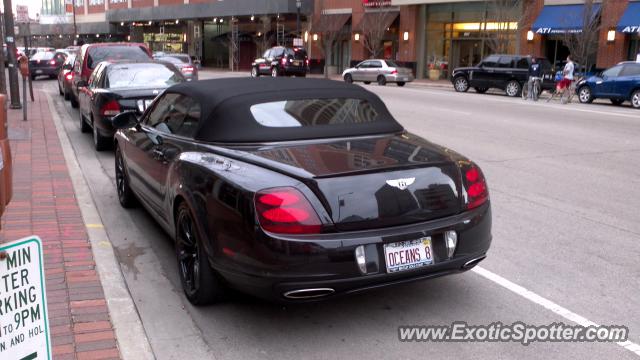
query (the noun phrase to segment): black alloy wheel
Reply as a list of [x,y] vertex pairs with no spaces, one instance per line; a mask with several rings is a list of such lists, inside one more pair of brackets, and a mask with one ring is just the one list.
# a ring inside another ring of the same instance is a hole
[[120,203],[123,208],[131,208],[135,206],[137,201],[134,194],[129,185],[129,181],[120,147],[118,145],[115,152],[115,167],[116,183],[118,198]]
[[185,295],[192,304],[197,305],[205,305],[223,299],[224,287],[210,266],[199,235],[198,234],[197,227],[191,212],[186,203],[182,202],[178,209],[176,219],[176,253],[181,281]]

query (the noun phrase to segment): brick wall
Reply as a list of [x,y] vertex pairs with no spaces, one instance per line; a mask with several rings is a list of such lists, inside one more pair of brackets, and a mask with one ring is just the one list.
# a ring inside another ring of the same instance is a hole
[[602,68],[609,67],[625,59],[628,46],[628,36],[622,33],[616,32],[615,40],[612,42],[607,42],[607,34],[609,30],[614,30],[625,10],[629,1],[627,0],[607,0],[603,2],[601,17],[601,27],[599,39],[597,59],[597,67]]
[[532,41],[527,40],[527,33],[531,28],[544,6],[544,0],[524,0],[524,11],[523,18],[521,22],[519,30],[520,44],[519,53],[524,55],[543,56],[543,47],[544,37],[538,34],[534,34],[534,37]]

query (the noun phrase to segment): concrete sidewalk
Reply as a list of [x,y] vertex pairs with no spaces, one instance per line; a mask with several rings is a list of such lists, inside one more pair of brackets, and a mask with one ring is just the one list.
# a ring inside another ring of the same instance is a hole
[[7,242],[31,235],[39,235],[43,242],[47,295],[53,355],[54,359],[120,359],[120,354],[103,289],[99,276],[86,229],[60,142],[45,94],[35,90],[35,102],[28,102],[28,121],[22,121],[22,110],[8,110],[9,137],[13,156],[13,197],[3,216],[0,242]]

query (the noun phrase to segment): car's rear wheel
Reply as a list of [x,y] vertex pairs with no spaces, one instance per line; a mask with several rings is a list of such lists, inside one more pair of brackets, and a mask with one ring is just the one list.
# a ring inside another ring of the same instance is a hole
[[514,97],[520,94],[521,88],[520,84],[517,80],[512,80],[507,83],[507,85],[505,89],[506,94],[510,97]]
[[72,94],[70,94],[70,100],[72,108],[78,108],[79,106],[79,104],[77,98]]
[[65,88],[64,93],[64,100],[69,101],[71,98],[69,93]]
[[[82,133],[86,133],[90,131],[91,130],[91,126],[87,123],[81,111],[79,111],[80,127]],[[72,105],[73,103],[73,98],[72,100]]]
[[196,223],[188,206],[184,202],[179,205],[176,218],[176,253],[181,281],[184,292],[188,300],[195,305],[205,305],[222,299],[224,292],[224,286],[211,267],[198,232]]
[[387,85],[386,84],[386,79],[383,75],[379,75],[377,78],[377,81],[378,85],[383,86]]
[[129,182],[128,176],[126,171],[122,154],[121,149],[117,145],[115,155],[115,170],[116,182],[118,198],[120,203],[123,208],[131,208],[135,206],[137,200],[130,187]]
[[251,77],[259,77],[260,74],[259,73],[257,67],[252,67],[251,72]]
[[632,106],[636,109],[640,109],[640,90],[635,90],[637,91],[634,91],[631,97],[631,102]]
[[272,68],[271,72],[271,76],[273,77],[277,77],[279,76],[279,72],[277,67],[273,67],[275,68]]
[[344,77],[344,81],[347,83],[353,83],[353,80],[351,75],[350,74],[346,74]]
[[469,87],[469,84],[467,79],[463,76],[459,76],[454,79],[453,84],[454,82],[454,89],[458,92],[464,92],[468,91]]
[[610,99],[610,100],[612,104],[617,106],[621,105],[624,101],[623,99]]
[[397,82],[397,84],[396,82],[397,86],[402,87],[405,85],[405,82]]
[[103,151],[109,148],[110,145],[109,138],[105,137],[100,134],[96,125],[95,122],[92,122],[92,127],[94,146],[96,151]]
[[[578,91],[578,98],[581,103],[592,103],[593,101],[593,96],[591,90],[588,86],[582,86]],[[566,90],[564,91],[568,91],[570,90]]]
[[488,90],[488,88],[484,87],[474,87],[474,90],[478,93],[483,94],[487,92]]

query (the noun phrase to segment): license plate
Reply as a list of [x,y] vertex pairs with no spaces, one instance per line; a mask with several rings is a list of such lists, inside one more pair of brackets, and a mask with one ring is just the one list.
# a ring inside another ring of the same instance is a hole
[[293,63],[294,66],[299,66],[300,65],[300,61],[294,60]]
[[420,239],[400,242],[387,244],[384,246],[385,258],[388,273],[410,270],[433,264],[433,254],[431,238],[429,237],[425,237]]
[[36,70],[35,73],[38,74],[42,73],[44,71],[40,70]]

